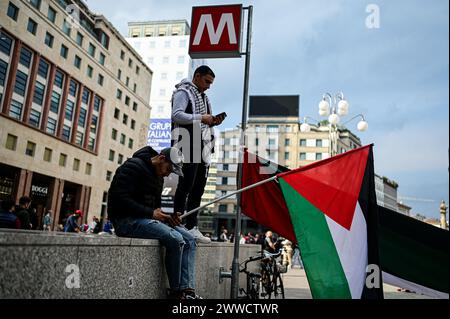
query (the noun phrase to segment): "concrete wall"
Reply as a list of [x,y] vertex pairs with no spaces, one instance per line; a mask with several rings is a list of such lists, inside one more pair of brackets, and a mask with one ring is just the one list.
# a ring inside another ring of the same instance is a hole
[[[0,229],[0,299],[13,298],[165,298],[165,292],[168,284],[163,263],[164,250],[156,240],[148,240],[125,238],[107,235],[83,235],[52,232],[20,231]],[[230,278],[219,284],[219,268],[224,267],[227,271],[231,266],[233,255],[233,244],[214,242],[210,244],[200,244],[197,251],[196,274],[197,293],[205,298],[230,298]],[[260,247],[256,245],[241,245],[239,259],[243,260],[249,256],[255,255]],[[241,275],[240,286],[245,288],[245,277]]]

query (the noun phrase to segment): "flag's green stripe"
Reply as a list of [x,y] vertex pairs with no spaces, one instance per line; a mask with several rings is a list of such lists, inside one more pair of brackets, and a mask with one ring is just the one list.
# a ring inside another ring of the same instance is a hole
[[315,207],[286,182],[281,177],[279,181],[287,206],[289,210],[296,237],[299,244],[302,258],[313,298],[352,298],[346,277],[324,214]]

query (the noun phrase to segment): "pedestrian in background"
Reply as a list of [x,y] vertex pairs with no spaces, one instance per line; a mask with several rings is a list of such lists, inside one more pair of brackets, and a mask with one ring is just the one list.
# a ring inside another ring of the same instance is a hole
[[27,196],[22,196],[19,200],[19,206],[18,210],[16,214],[19,220],[20,220],[21,228],[24,229],[30,230],[32,229],[32,225],[30,219],[29,206],[30,208],[31,202],[31,198]]
[[43,219],[43,230],[45,231],[49,231],[51,230],[52,220],[52,216],[51,218],[52,212],[51,210],[47,210],[47,212]]

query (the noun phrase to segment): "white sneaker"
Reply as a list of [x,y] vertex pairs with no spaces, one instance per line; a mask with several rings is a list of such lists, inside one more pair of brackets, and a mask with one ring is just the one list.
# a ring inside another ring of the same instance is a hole
[[199,231],[197,226],[196,226],[190,230],[189,231],[194,237],[198,243],[203,243],[208,244],[206,243],[211,243],[211,239],[209,237],[203,236],[203,234]]

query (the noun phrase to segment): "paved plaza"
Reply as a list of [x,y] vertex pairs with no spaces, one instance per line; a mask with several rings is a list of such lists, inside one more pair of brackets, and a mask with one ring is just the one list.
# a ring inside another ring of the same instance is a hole
[[[304,269],[303,270],[297,267],[290,269],[287,273],[283,275],[283,279],[285,290],[285,295],[286,299],[312,299],[310,290]],[[383,287],[385,299],[433,299],[427,296],[414,293],[403,292],[397,290],[398,288],[390,285],[384,284]]]

